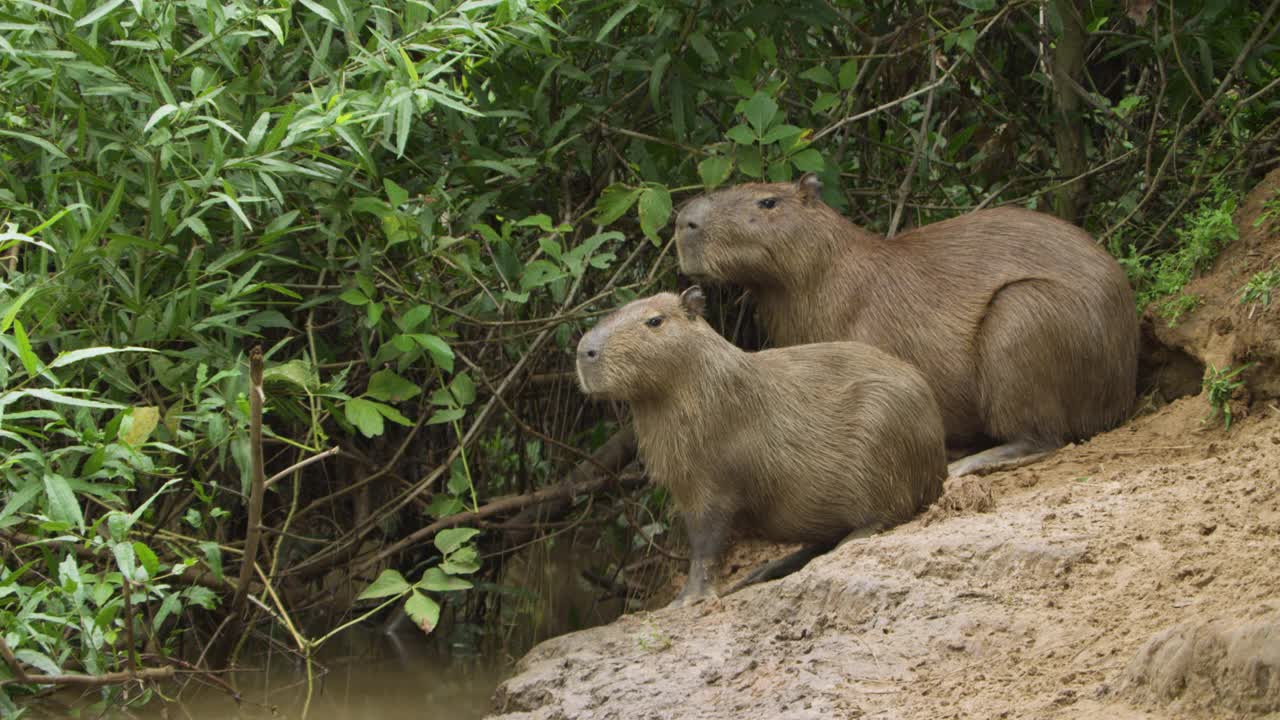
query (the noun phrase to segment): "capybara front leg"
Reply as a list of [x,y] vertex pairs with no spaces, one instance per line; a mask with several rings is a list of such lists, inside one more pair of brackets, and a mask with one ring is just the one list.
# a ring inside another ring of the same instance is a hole
[[1019,467],[1044,458],[1058,448],[1052,443],[1041,441],[1019,440],[994,447],[960,459],[948,465],[948,476],[953,478],[969,474],[982,474]]
[[717,510],[709,510],[699,513],[687,513],[684,518],[690,542],[690,565],[687,582],[681,592],[667,607],[682,607],[694,604],[716,594],[713,585],[718,572],[723,551],[730,531],[731,515]]

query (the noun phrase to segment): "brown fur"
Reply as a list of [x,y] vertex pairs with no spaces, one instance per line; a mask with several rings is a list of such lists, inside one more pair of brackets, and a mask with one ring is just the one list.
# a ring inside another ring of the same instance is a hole
[[[677,248],[684,273],[743,284],[756,296],[761,319],[773,342],[783,345],[852,339],[881,348],[917,367],[929,382],[941,408],[950,444],[961,444],[982,436],[1043,450],[1111,428],[1127,417],[1134,399],[1139,332],[1133,296],[1122,268],[1080,228],[1048,215],[1013,207],[980,211],[907,231],[888,241],[851,223],[820,200],[820,183],[811,174],[794,183],[739,185],[693,200],[677,218]],[[760,200],[774,199],[774,208],[760,207]]]
[[[578,345],[578,375],[585,393],[630,402],[641,455],[654,481],[669,488],[689,527],[693,558],[689,581],[677,605],[706,595],[724,538],[732,525],[771,540],[831,545],[853,531],[881,529],[902,522],[937,498],[946,469],[941,416],[925,381],[913,368],[872,347],[850,342],[813,344],[747,354],[716,333],[701,316],[701,294],[693,287],[682,299],[668,292],[632,302],[602,320]],[[657,328],[646,324],[652,318],[663,318]]]

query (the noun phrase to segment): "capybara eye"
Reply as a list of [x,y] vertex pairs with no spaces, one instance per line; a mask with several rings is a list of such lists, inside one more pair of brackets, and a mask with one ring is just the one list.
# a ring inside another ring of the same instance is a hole
[[765,209],[771,209],[775,207],[777,203],[777,198],[766,198],[758,201],[757,202],[758,207]]
[[662,323],[664,318],[661,316],[655,316],[648,319],[645,324],[650,327],[654,328],[659,327]]

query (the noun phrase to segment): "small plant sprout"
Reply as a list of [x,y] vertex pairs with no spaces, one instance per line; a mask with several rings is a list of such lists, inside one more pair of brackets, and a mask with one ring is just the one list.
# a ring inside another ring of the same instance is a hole
[[1257,228],[1280,218],[1280,190],[1277,190],[1269,199],[1264,202],[1260,213],[1253,223],[1253,227]]
[[1253,317],[1258,307],[1268,308],[1270,304],[1273,290],[1280,286],[1280,268],[1273,268],[1269,270],[1259,272],[1253,275],[1248,282],[1242,289],[1240,303],[1250,305],[1249,318]]
[[1230,401],[1235,391],[1244,385],[1244,381],[1236,377],[1254,363],[1248,363],[1234,369],[1228,367],[1220,369],[1210,364],[1203,380],[1203,385],[1210,408],[1210,413],[1205,419],[1206,423],[1214,421],[1218,416],[1222,416],[1224,429],[1229,429],[1233,418]]

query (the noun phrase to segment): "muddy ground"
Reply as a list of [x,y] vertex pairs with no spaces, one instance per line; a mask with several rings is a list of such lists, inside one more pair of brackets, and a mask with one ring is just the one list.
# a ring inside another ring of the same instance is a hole
[[849,543],[789,577],[688,609],[629,614],[610,625],[555,638],[534,648],[495,693],[495,717],[504,720],[578,718],[1181,718],[1280,717],[1280,406],[1274,400],[1280,297],[1269,307],[1240,308],[1239,288],[1253,273],[1273,266],[1280,254],[1280,222],[1253,223],[1280,183],[1277,171],[1249,196],[1237,219],[1242,238],[1196,286],[1205,302],[1180,328],[1152,327],[1150,334],[1185,356],[1182,366],[1252,362],[1249,385],[1236,392],[1234,425],[1205,421],[1211,410],[1203,394],[1160,404],[1158,390],[1149,395],[1142,414],[1126,425],[1019,470],[950,482],[944,501],[919,519],[875,537]]

